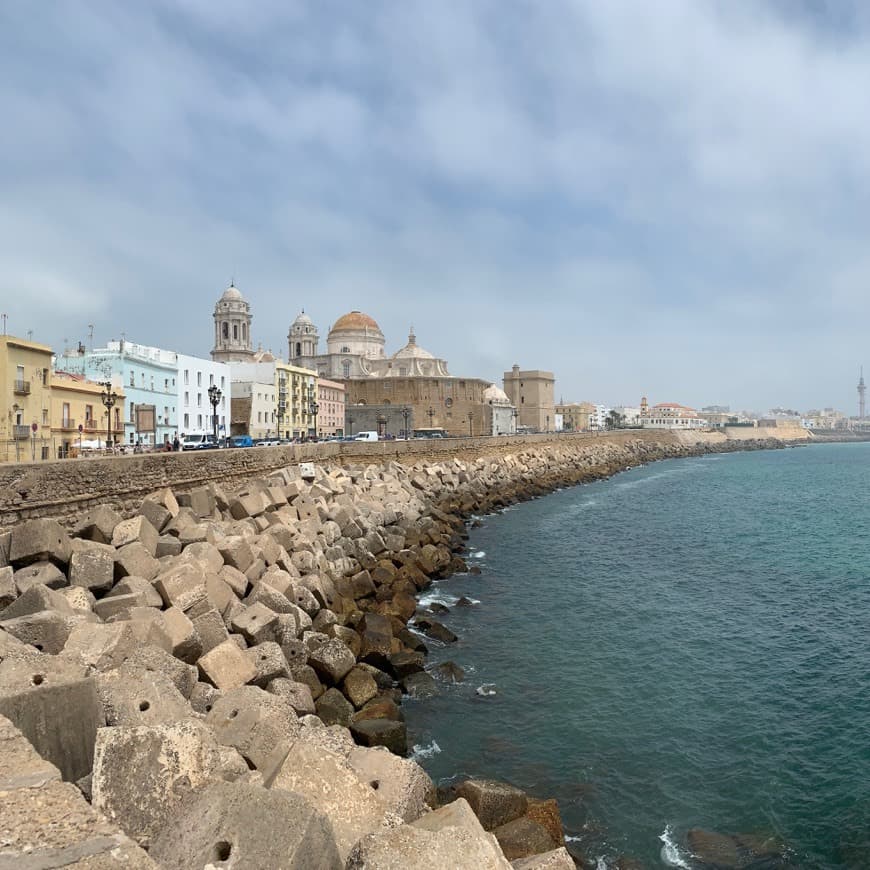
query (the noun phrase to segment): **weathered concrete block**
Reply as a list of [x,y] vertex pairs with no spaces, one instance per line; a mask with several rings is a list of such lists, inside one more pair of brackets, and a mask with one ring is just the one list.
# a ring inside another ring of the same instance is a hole
[[469,779],[459,785],[456,790],[458,795],[467,801],[486,830],[492,830],[524,815],[528,807],[528,798],[523,791],[507,783],[489,779]]
[[114,581],[114,553],[102,550],[73,551],[70,559],[69,568],[69,581],[71,585],[85,588],[97,593],[109,591]]
[[108,726],[133,725],[155,725],[179,721],[190,718],[193,712],[189,703],[178,691],[174,685],[164,674],[130,666],[125,668],[96,676],[97,689]]
[[13,527],[10,546],[9,562],[16,568],[40,561],[50,561],[64,568],[68,564],[71,553],[71,543],[68,535],[55,519],[31,519]]
[[218,549],[222,556],[224,564],[228,565],[244,573],[251,565],[255,559],[254,553],[248,541],[240,536],[232,536],[221,540],[218,544]]
[[516,870],[575,870],[576,865],[565,847],[561,847],[554,850],[511,861],[511,866]]
[[63,595],[56,591],[40,585],[36,585],[27,590],[0,613],[0,622],[43,611],[52,610],[62,614],[73,615],[74,611]]
[[130,610],[136,607],[145,606],[145,601],[143,596],[138,593],[129,594],[106,597],[97,601],[94,607],[94,611],[99,618],[103,620],[109,620],[118,617],[122,619],[126,618]]
[[140,515],[120,522],[114,529],[111,544],[118,549],[135,542],[140,543],[153,558],[156,553],[158,531],[144,516]]
[[165,556],[177,556],[181,554],[183,548],[181,542],[178,538],[168,534],[163,534],[158,539],[155,556],[159,559]]
[[173,606],[185,612],[206,598],[205,575],[201,568],[191,563],[185,563],[173,566],[157,575],[154,583],[154,587],[167,607]]
[[290,678],[290,673],[288,664],[280,646],[276,642],[266,641],[243,652],[256,668],[256,675],[250,682],[254,685],[265,689],[272,680],[280,678]]
[[[425,815],[415,822],[367,836],[353,850],[348,859],[346,870],[426,870],[437,867],[473,867],[477,870],[510,870],[511,865],[503,855],[494,837],[483,830],[466,804],[464,812],[455,804],[465,804],[461,799],[448,806]],[[445,817],[444,810],[450,810]]]
[[385,747],[397,755],[403,756],[407,754],[407,730],[404,722],[399,720],[382,718],[371,718],[351,722],[349,726],[355,740],[359,744],[366,747]]
[[172,515],[166,507],[155,500],[146,497],[143,501],[139,511],[140,515],[148,521],[158,534],[166,527],[172,518]]
[[192,623],[200,639],[201,647],[201,655],[206,654],[229,639],[230,635],[220,614],[216,609],[210,608],[193,617]]
[[230,499],[229,506],[230,513],[233,518],[239,520],[249,517],[257,517],[266,511],[266,502],[262,494],[258,492],[248,493],[241,493],[236,497]]
[[18,591],[14,581],[14,572],[11,566],[0,567],[0,610],[4,609],[10,605],[18,596]]
[[275,678],[266,685],[266,691],[279,697],[287,703],[299,716],[316,714],[316,709],[309,685],[291,679],[283,678]]
[[230,587],[236,596],[240,599],[245,597],[249,584],[248,578],[240,571],[228,565],[226,565],[220,569],[219,574],[220,578]]
[[142,543],[136,541],[125,545],[116,551],[115,560],[115,576],[117,580],[129,575],[141,576],[150,581],[157,576],[161,568],[160,562],[153,555]]
[[293,745],[275,777],[272,788],[294,792],[305,797],[332,822],[340,857],[345,860],[358,839],[380,829],[384,824],[393,824],[396,820],[373,788],[362,783],[344,759],[300,740]]
[[184,663],[161,648],[154,646],[139,646],[127,659],[122,667],[138,667],[146,670],[163,674],[170,679],[183,697],[189,698],[197,681],[197,668],[192,665]]
[[114,527],[121,522],[122,518],[117,512],[106,506],[99,506],[87,512],[74,527],[73,535],[78,538],[82,538],[105,544],[111,543]]
[[269,583],[264,580],[260,580],[255,586],[244,602],[247,607],[259,602],[271,610],[276,613],[295,613],[297,607],[289,601],[285,595],[272,587]]
[[213,493],[207,486],[201,486],[184,493],[176,493],[177,504],[181,507],[189,507],[195,516],[205,518],[213,516],[216,506],[216,501]]
[[220,768],[220,754],[212,733],[203,723],[193,720],[155,726],[125,726],[99,729],[93,765],[93,806],[119,825],[145,849],[165,826],[190,799],[195,790],[207,784]]
[[[62,651],[73,628],[78,624],[88,620],[88,616],[82,613],[64,614],[53,611],[43,611],[3,621],[3,629],[24,643],[32,645],[38,651],[56,655]],[[89,620],[96,621],[96,618],[91,615]]]
[[275,763],[276,752],[280,756],[279,763],[299,735],[300,727],[295,713],[283,699],[254,686],[245,686],[226,692],[214,702],[212,709],[206,716],[206,721],[212,728],[218,743],[236,748],[256,769],[263,769]]
[[355,747],[347,757],[349,765],[362,781],[378,791],[379,797],[386,803],[390,810],[406,822],[412,822],[430,810],[437,803],[437,790],[429,775],[414,761],[402,758],[384,749],[374,749]]
[[74,627],[70,632],[63,650],[65,657],[79,661],[83,664],[100,672],[117,668],[138,649],[140,643],[129,622],[117,622],[105,624],[82,623]]
[[549,831],[542,825],[527,816],[523,816],[498,827],[494,828],[492,832],[499,842],[505,857],[509,860],[518,859],[545,852],[549,852],[558,847]]
[[132,594],[139,595],[141,602],[141,606],[161,608],[163,604],[162,598],[151,582],[142,577],[129,575],[119,581],[106,596],[107,598]]
[[352,722],[354,711],[353,707],[339,690],[335,688],[329,688],[318,697],[315,703],[316,714],[324,724],[329,725],[335,724],[349,727]]
[[61,660],[40,656],[26,659],[5,659],[0,666],[0,714],[7,717],[27,738],[41,756],[57,766],[65,780],[74,782],[91,771],[97,729],[104,725],[103,711],[93,678],[87,677],[85,668]]
[[256,676],[256,669],[243,652],[232,640],[227,640],[201,657],[197,663],[198,668],[204,679],[223,691],[227,691],[243,686]]
[[55,589],[59,589],[67,585],[67,577],[54,563],[47,561],[33,563],[14,571],[14,583],[19,595],[27,591],[31,586],[40,585]]
[[61,781],[61,774],[57,767],[41,757],[20,731],[11,721],[4,716],[0,716],[0,792],[10,792],[20,788],[38,788],[48,783]]
[[371,674],[364,669],[357,666],[351,669],[342,681],[341,688],[344,694],[356,709],[360,709],[364,704],[376,696],[379,690],[377,685]]
[[171,652],[173,656],[187,663],[194,664],[203,653],[202,639],[193,623],[180,608],[171,605],[163,614],[165,627],[171,643]]
[[344,643],[335,639],[330,639],[309,653],[308,663],[314,668],[321,680],[330,685],[337,685],[355,665],[356,661],[352,653]]
[[219,573],[224,565],[223,558],[218,550],[213,544],[206,541],[196,543],[192,543],[186,546],[183,551],[182,556],[184,560],[197,564],[207,573]]
[[150,854],[167,870],[188,870],[195,867],[224,866],[267,870],[343,870],[344,864],[339,854],[330,822],[304,798],[289,792],[264,789],[242,783],[214,783],[203,790],[194,802],[168,824],[153,844]]
[[249,644],[256,644],[269,640],[274,640],[276,636],[276,631],[278,624],[278,615],[261,603],[256,603],[233,617],[231,624],[232,630],[244,636]]

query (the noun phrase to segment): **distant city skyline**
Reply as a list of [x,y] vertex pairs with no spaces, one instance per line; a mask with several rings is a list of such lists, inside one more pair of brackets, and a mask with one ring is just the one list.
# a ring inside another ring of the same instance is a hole
[[10,134],[0,144],[0,303],[8,332],[62,348],[87,339],[91,323],[97,346],[121,337],[205,357],[211,348],[213,303],[233,278],[254,306],[253,341],[285,357],[287,328],[303,307],[324,330],[343,313],[357,308],[377,318],[393,350],[401,348],[412,322],[422,345],[437,348],[456,374],[499,381],[511,364],[556,372],[556,392],[567,400],[636,405],[641,396],[698,407],[715,404],[762,412],[776,405],[804,410],[828,406],[857,415],[859,370],[870,358],[870,256],[867,252],[870,136],[862,84],[870,78],[870,11],[858,2],[725,4],[700,0],[522,3],[480,2],[260,2],[254,5],[157,0],[148,4],[57,5],[43,17],[21,3],[0,6],[0,93]]

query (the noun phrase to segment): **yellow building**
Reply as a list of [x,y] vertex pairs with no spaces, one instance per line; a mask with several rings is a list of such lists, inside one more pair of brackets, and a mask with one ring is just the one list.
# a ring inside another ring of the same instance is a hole
[[52,349],[45,345],[3,334],[0,338],[0,380],[3,404],[0,421],[0,461],[27,461],[50,458],[51,450],[51,408],[50,397]]
[[590,417],[596,413],[595,405],[588,402],[582,402],[580,403],[561,403],[555,406],[555,414],[561,414],[563,419],[562,425],[563,431],[582,431],[590,428]]
[[86,379],[83,375],[54,371],[51,376],[51,413],[52,453],[55,458],[65,458],[76,454],[80,447],[104,447],[108,436],[114,443],[124,443],[124,423],[122,419],[125,394],[122,386],[113,387],[116,399],[112,408],[111,427],[103,399],[103,385]]
[[317,397],[316,371],[276,360],[275,365],[276,398],[276,422],[280,437],[298,437],[313,434],[314,420],[311,408]]

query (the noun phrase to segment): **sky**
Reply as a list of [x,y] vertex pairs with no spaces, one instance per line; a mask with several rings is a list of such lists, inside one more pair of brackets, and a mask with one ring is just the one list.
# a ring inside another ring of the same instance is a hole
[[324,335],[342,313],[359,308],[378,320],[392,353],[405,343],[412,323],[420,345],[448,362],[452,374],[498,381],[511,364],[554,371],[557,397],[617,404],[666,401],[747,409],[837,407],[854,415],[859,367],[870,361],[870,4],[848,0],[283,0],[150,0],[146,3],[9,0],[0,4],[0,304],[10,332],[62,348],[86,340],[92,323],[96,347],[115,337],[207,357],[213,342],[213,306],[232,279],[252,305],[254,342],[286,357],[288,326],[303,307]]

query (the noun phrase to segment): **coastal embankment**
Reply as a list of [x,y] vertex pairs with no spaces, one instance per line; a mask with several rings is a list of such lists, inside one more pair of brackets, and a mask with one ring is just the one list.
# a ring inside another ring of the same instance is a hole
[[400,701],[450,674],[427,672],[424,635],[444,639],[446,627],[417,613],[417,597],[432,581],[467,569],[462,557],[466,516],[661,459],[799,443],[754,429],[755,438],[711,433],[620,432],[601,436],[546,436],[287,448],[130,457],[0,468],[0,731],[4,745],[1,855],[16,866],[420,868],[442,867],[571,867],[555,802],[534,799],[503,783],[475,779],[442,796],[423,770],[410,758]]

